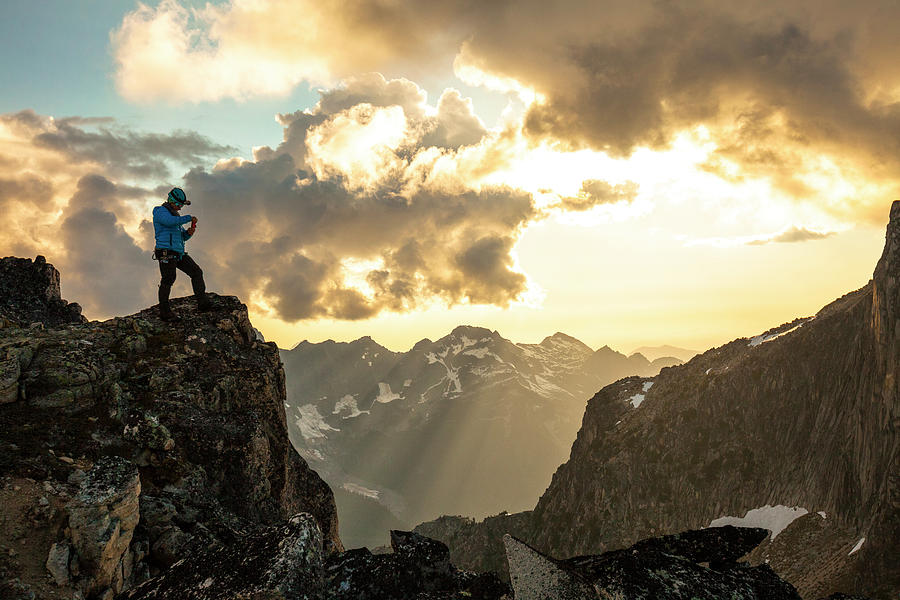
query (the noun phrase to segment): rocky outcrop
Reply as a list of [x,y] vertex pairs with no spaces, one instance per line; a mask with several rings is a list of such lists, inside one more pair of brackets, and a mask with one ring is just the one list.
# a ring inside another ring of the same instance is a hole
[[734,561],[750,550],[769,534],[766,530],[725,527],[645,540],[629,548],[592,556],[584,556],[558,562],[508,534],[504,538],[516,600],[583,600],[621,598],[651,598],[658,600],[730,599],[735,600],[801,600],[792,585],[780,579],[767,565],[751,567]]
[[505,534],[510,534],[518,538],[527,539],[531,525],[531,512],[509,514],[503,513],[480,520],[458,516],[443,516],[431,521],[417,525],[413,531],[444,542],[450,549],[450,557],[453,562],[463,568],[479,571],[493,571],[501,574],[505,579],[509,578],[507,561],[503,539]]
[[354,549],[331,557],[326,563],[326,597],[330,600],[405,600],[413,598],[420,600],[434,600],[454,598],[471,598],[475,600],[512,600],[511,589],[493,573],[476,574],[459,570],[451,564],[447,545],[412,532],[390,531],[393,553],[373,554],[366,548]]
[[[115,594],[169,569],[186,556],[214,547],[238,544],[260,528],[282,526],[293,514],[310,513],[320,530],[325,554],[342,551],[333,496],[330,489],[293,449],[288,439],[284,410],[284,376],[276,345],[256,341],[245,307],[234,297],[209,295],[215,310],[197,314],[192,298],[172,301],[185,320],[175,325],[159,321],[155,309],[103,322],[77,323],[64,326],[23,327],[9,321],[0,331],[0,393],[6,402],[0,405],[0,494],[4,502],[0,540],[0,570],[41,596],[50,574],[66,593],[80,592],[91,598]],[[34,267],[28,260],[22,278],[27,281]]]
[[81,313],[82,309],[77,303],[69,303],[61,299],[60,286],[60,274],[56,268],[39,255],[34,260],[14,257],[7,257],[0,259],[0,326],[27,326],[38,323],[47,326],[58,326],[87,322]]
[[[740,516],[759,507],[780,505],[804,507],[809,513],[827,513],[829,533],[796,535],[796,540],[808,540],[813,546],[795,548],[777,565],[805,599],[838,591],[894,599],[900,590],[900,413],[897,379],[900,350],[900,200],[892,205],[884,252],[868,285],[825,306],[813,317],[797,319],[750,339],[742,338],[693,358],[686,364],[662,370],[655,378],[627,378],[605,387],[590,400],[568,461],[561,465],[533,511],[506,517],[510,532],[546,553],[559,556],[595,553],[628,546],[643,537],[707,526],[715,519],[728,515]],[[495,562],[496,542],[479,550],[473,540],[483,535],[479,526],[455,530],[462,553],[432,524],[430,534],[451,544],[452,556],[468,569]],[[492,529],[503,530],[503,523],[493,522]]]
[[159,600],[173,598],[193,600],[264,598],[274,600],[446,600],[452,598],[467,598],[477,600],[512,600],[511,589],[494,574],[476,574],[457,570],[449,561],[449,551],[445,545],[411,532],[391,531],[392,553],[373,554],[363,547],[324,557],[318,523],[309,514],[299,514],[282,526],[261,529],[230,545],[196,553],[125,595],[128,600]]
[[182,600],[197,600],[253,598],[272,600],[324,600],[324,581],[322,535],[317,522],[311,515],[304,513],[293,516],[286,524],[262,528],[242,538],[240,542],[193,554],[180,561],[158,577],[146,582],[124,596],[129,600],[161,600],[175,598]]

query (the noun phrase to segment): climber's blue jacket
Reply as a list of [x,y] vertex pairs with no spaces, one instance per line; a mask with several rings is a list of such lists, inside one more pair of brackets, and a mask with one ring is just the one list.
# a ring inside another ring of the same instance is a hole
[[181,256],[185,254],[185,241],[191,237],[187,230],[183,229],[180,225],[192,222],[190,215],[180,215],[172,214],[164,205],[153,208],[153,223],[155,231],[155,247],[161,249],[168,249],[176,252]]

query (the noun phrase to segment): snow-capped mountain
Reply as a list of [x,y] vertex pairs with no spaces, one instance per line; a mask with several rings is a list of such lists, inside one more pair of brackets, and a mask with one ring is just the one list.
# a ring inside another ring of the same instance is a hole
[[[348,544],[372,544],[386,538],[391,519],[410,524],[444,514],[488,515],[506,509],[520,510],[531,506],[548,484],[553,470],[565,459],[579,427],[587,399],[600,387],[625,375],[655,375],[661,367],[679,363],[678,359],[661,359],[652,363],[639,354],[628,357],[605,347],[595,352],[577,339],[558,333],[537,344],[516,344],[487,329],[462,326],[436,342],[424,338],[406,353],[394,353],[366,337],[347,343],[302,343],[282,354],[288,386],[287,416],[293,444],[335,490],[341,511],[342,535]],[[384,519],[373,518],[372,511],[380,512]]]

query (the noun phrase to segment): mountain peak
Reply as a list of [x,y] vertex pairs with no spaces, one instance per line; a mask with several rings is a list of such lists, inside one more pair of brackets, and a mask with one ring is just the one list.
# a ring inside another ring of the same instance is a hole
[[575,351],[588,355],[594,352],[592,349],[578,339],[561,332],[557,332],[552,335],[544,338],[539,345],[545,348],[551,349],[555,348],[557,349],[564,348],[568,350]]
[[605,345],[598,349],[595,353],[595,355],[601,356],[605,356],[611,355],[620,356],[623,358],[627,357],[623,354],[614,350],[607,345]]
[[451,331],[450,335],[456,337],[460,337],[464,336],[470,338],[479,339],[487,337],[495,337],[495,333],[499,338],[499,334],[483,327],[466,325],[459,325]]

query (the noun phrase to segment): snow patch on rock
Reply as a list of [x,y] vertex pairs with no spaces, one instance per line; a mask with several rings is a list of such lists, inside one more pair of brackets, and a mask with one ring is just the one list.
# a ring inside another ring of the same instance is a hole
[[380,492],[377,490],[370,489],[358,484],[346,482],[348,483],[343,483],[342,488],[347,491],[361,496],[376,500],[380,497]]
[[801,507],[789,507],[782,505],[771,506],[767,505],[748,511],[744,517],[724,516],[711,521],[709,527],[721,527],[727,525],[742,527],[758,527],[767,529],[772,532],[771,536],[773,540],[796,519],[807,514],[808,510]]
[[346,394],[334,406],[333,414],[340,414],[344,412],[348,413],[342,415],[343,420],[356,417],[362,414],[369,414],[370,410],[361,411],[358,407],[356,399],[352,395]]
[[748,346],[753,347],[769,342],[794,331],[798,329],[816,317],[812,317],[801,322],[797,325],[789,329],[779,333],[769,334],[763,334],[753,337],[748,344]]
[[315,404],[307,404],[297,408],[297,416],[295,424],[301,433],[304,439],[308,441],[314,439],[327,437],[326,431],[341,431],[329,425],[324,419]]
[[377,385],[379,386],[379,391],[378,395],[375,399],[375,402],[382,403],[389,403],[396,399],[400,399],[400,395],[392,392],[391,387],[388,383],[381,382]]

